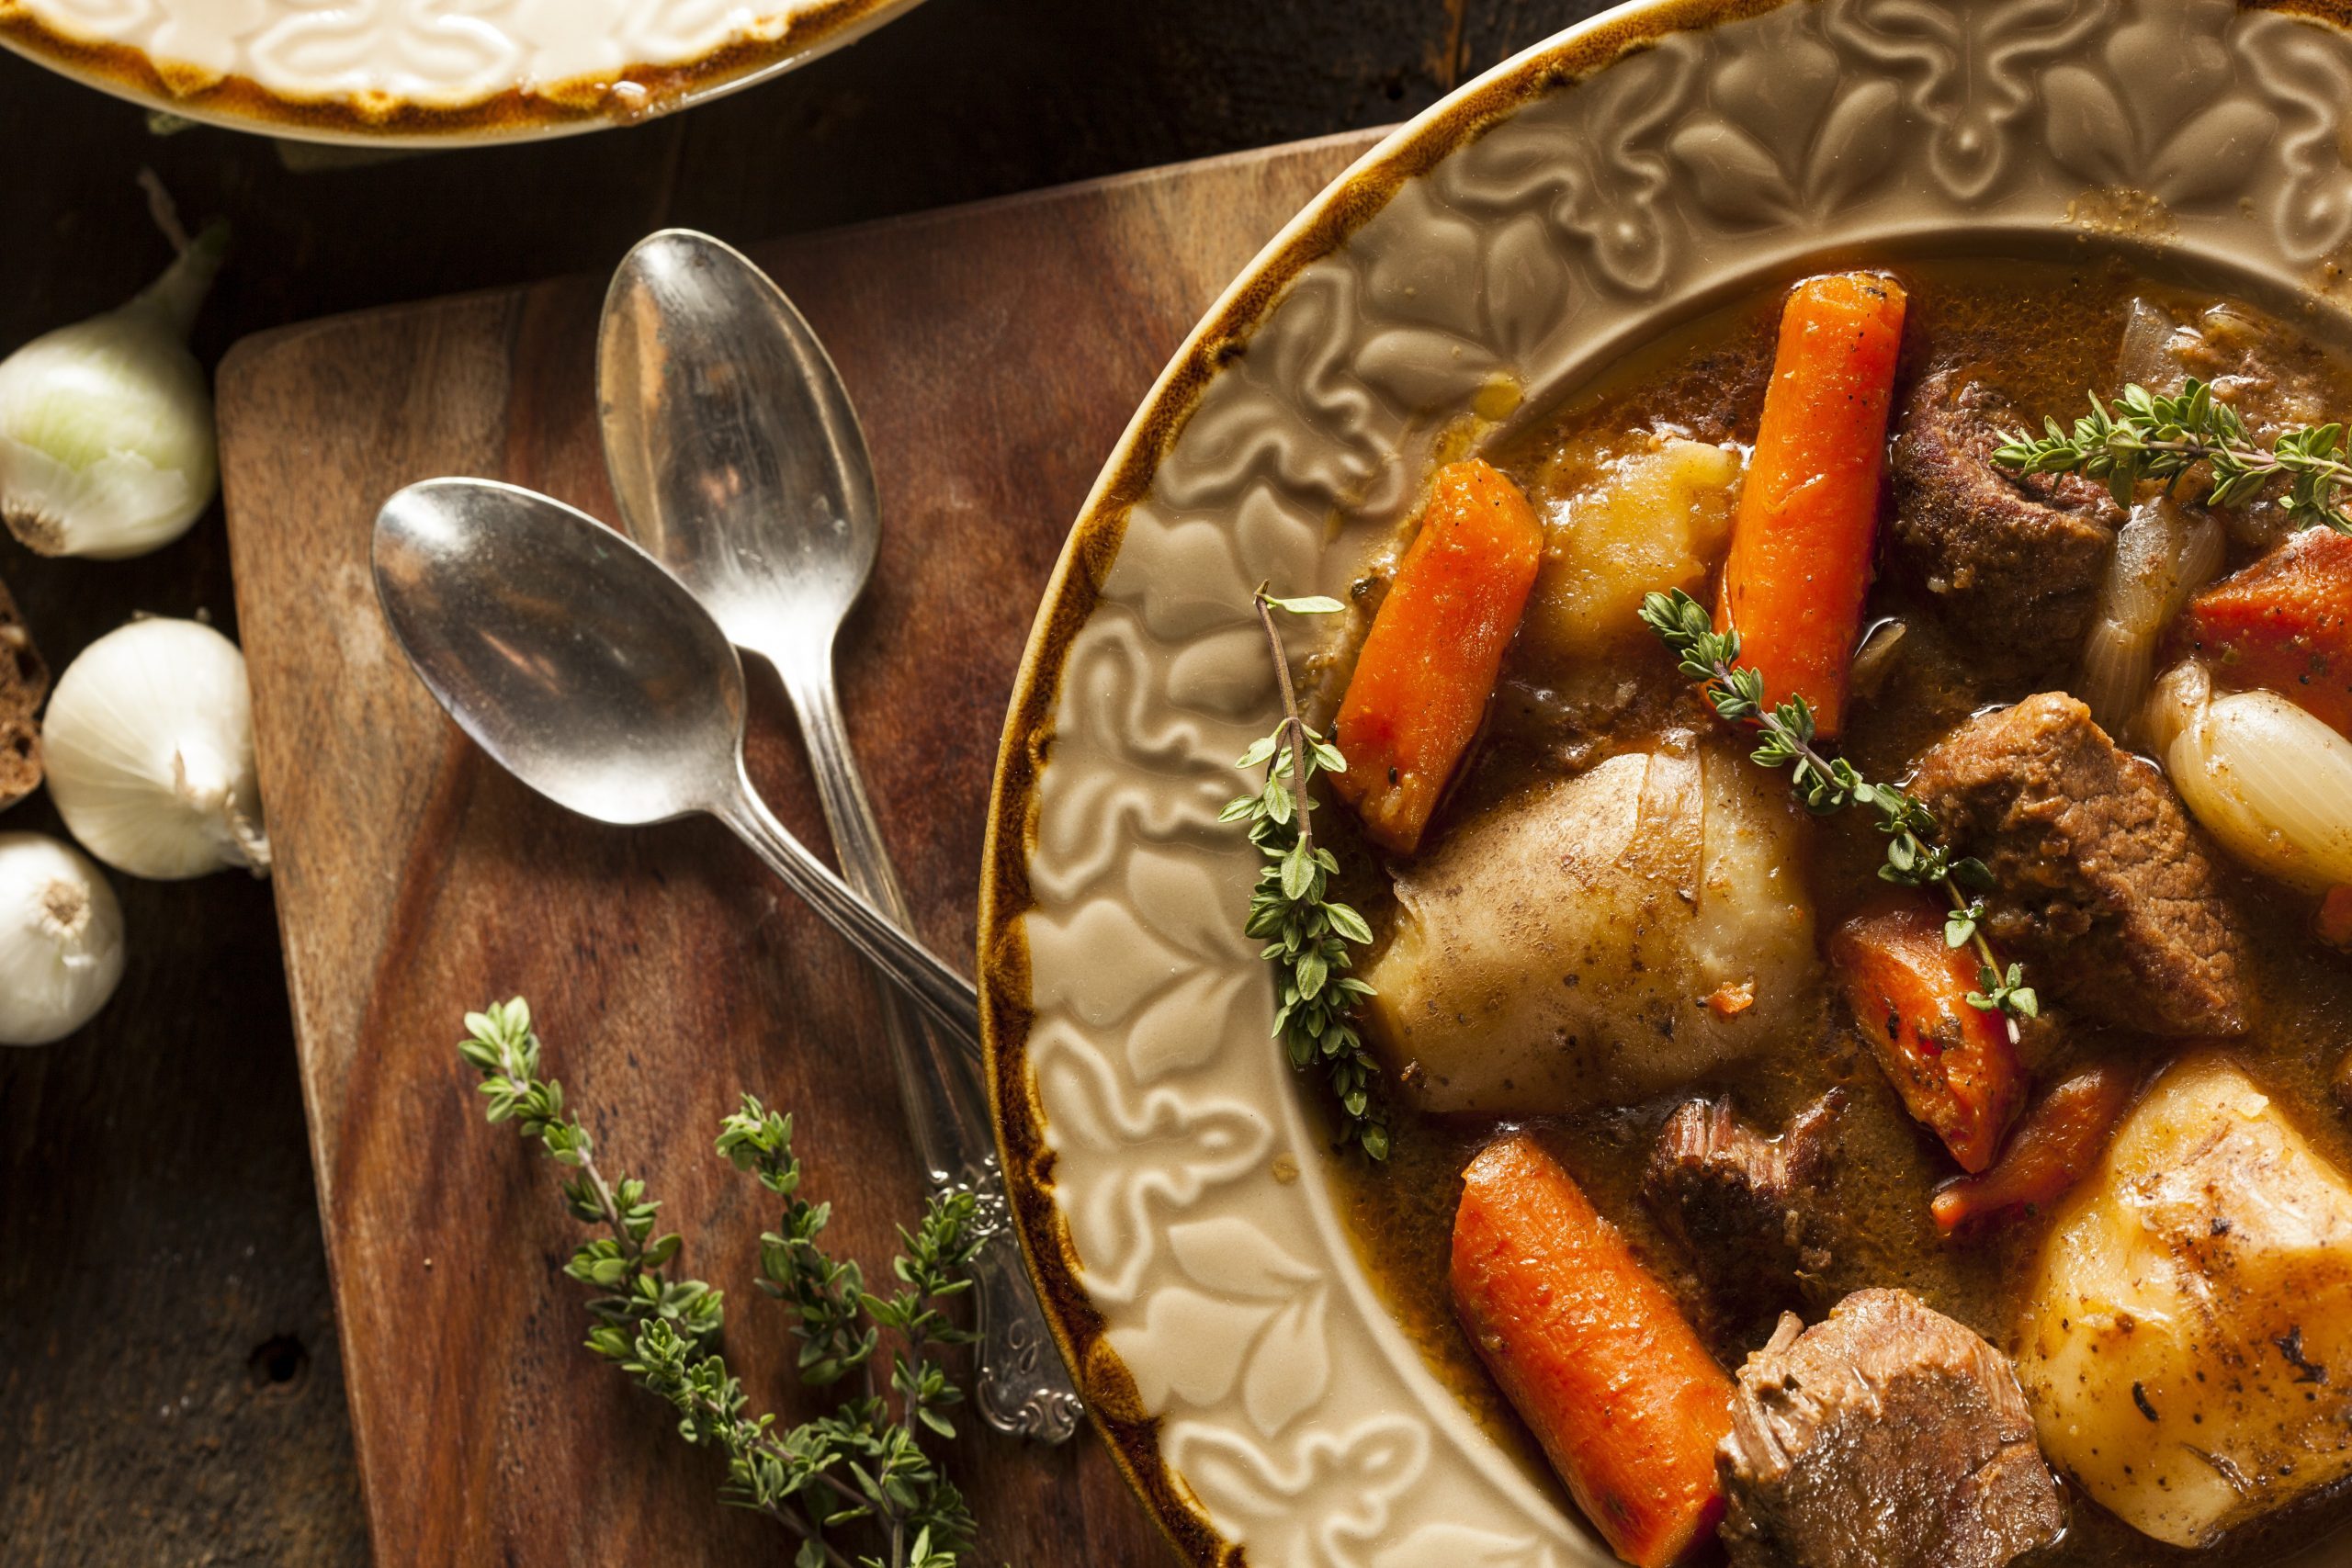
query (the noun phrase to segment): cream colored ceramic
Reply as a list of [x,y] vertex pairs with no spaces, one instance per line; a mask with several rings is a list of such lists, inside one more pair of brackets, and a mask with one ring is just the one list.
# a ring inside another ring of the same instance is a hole
[[918,0],[0,0],[0,41],[99,86],[186,116],[323,141],[484,140],[563,134],[667,111],[800,64],[910,7]]
[[2283,290],[2333,288],[2352,226],[2344,106],[2352,103],[2352,39],[2323,22],[2211,0],[1797,0],[1781,6],[1650,4],[1621,9],[1510,62],[1396,134],[1304,213],[1214,310],[1141,411],[1076,527],[1033,638],[1001,766],[982,932],[1000,1122],[1031,1257],[1104,1428],[1184,1555],[1207,1562],[1238,1546],[1264,1568],[1532,1568],[1608,1561],[1556,1499],[1468,1418],[1385,1312],[1337,1217],[1318,1137],[1272,1040],[1269,976],[1239,932],[1255,857],[1216,813],[1246,784],[1232,761],[1277,712],[1248,597],[1261,579],[1285,592],[1341,592],[1367,541],[1413,506],[1436,437],[1503,389],[1525,394],[1524,420],[1674,318],[1818,254],[1913,245],[2141,243]]

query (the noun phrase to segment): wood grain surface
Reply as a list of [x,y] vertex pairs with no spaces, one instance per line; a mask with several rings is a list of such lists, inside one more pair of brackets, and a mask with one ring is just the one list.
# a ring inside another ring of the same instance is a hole
[[[517,992],[532,998],[550,1061],[614,1167],[646,1177],[687,1239],[685,1265],[730,1291],[729,1352],[760,1405],[800,1412],[782,1314],[750,1288],[765,1195],[711,1154],[711,1136],[741,1089],[796,1111],[811,1188],[838,1203],[834,1239],[875,1269],[920,1198],[864,975],[853,954],[712,823],[616,831],[566,815],[503,775],[449,725],[400,661],[379,614],[365,562],[373,512],[400,485],[442,472],[498,476],[612,514],[593,421],[591,363],[599,277],[327,321],[246,342],[222,366],[220,392],[232,549],[276,850],[278,906],[355,1434],[376,1556],[384,1562],[690,1561],[783,1551],[774,1525],[716,1506],[717,1461],[675,1440],[668,1413],[580,1351],[580,1292],[557,1271],[578,1233],[554,1195],[554,1173],[505,1130],[486,1128],[453,1046],[463,1010]],[[1372,140],[1355,134],[753,249],[826,338],[865,419],[879,473],[887,533],[875,581],[844,637],[841,664],[851,724],[922,931],[943,953],[970,953],[987,782],[1014,664],[1065,529],[1129,413],[1199,311],[1282,221]],[[952,1460],[979,1510],[986,1562],[1089,1564],[1148,1562],[1165,1551],[1090,1433],[1058,1451],[966,1435]],[[820,844],[822,827],[774,678],[755,674],[752,773],[787,825]]]

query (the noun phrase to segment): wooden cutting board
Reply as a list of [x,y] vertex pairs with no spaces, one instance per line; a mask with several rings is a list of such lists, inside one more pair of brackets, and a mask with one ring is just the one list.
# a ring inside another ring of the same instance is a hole
[[[279,912],[354,1425],[378,1562],[384,1563],[786,1561],[781,1528],[716,1503],[719,1461],[678,1441],[668,1411],[588,1357],[580,1291],[558,1269],[582,1233],[561,1210],[554,1169],[481,1116],[472,1077],[453,1052],[464,1010],[519,992],[532,1000],[553,1072],[594,1132],[604,1167],[646,1177],[685,1241],[684,1265],[729,1292],[729,1352],[757,1407],[804,1413],[782,1311],[752,1289],[767,1196],[711,1153],[717,1124],[745,1089],[795,1112],[809,1188],[837,1203],[831,1241],[879,1271],[920,1197],[865,976],[851,952],[710,822],[616,831],[571,817],[514,784],[461,738],[404,667],[379,613],[366,560],[376,508],[404,483],[444,473],[501,477],[613,516],[594,423],[592,363],[600,276],[326,321],[244,341],[221,367],[218,394],[238,610],[250,661]],[[753,248],[825,338],[864,416],[879,475],[887,535],[876,577],[841,649],[848,716],[923,934],[944,953],[971,954],[986,790],[1015,662],[1066,528],[1131,412],[1199,313],[1286,218],[1374,139],[1359,133]],[[1055,1451],[967,1431],[950,1458],[982,1521],[981,1563],[1123,1565],[1166,1551],[1091,1431]],[[823,829],[779,691],[756,671],[751,770],[780,817],[814,844]]]

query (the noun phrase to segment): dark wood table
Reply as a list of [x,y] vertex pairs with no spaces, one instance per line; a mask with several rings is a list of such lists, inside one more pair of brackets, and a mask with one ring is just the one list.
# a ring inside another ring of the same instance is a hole
[[[1149,6],[1086,0],[933,0],[899,23],[805,72],[668,121],[541,146],[368,160],[287,156],[266,141],[209,130],[153,137],[141,112],[0,54],[0,353],[41,330],[118,304],[167,259],[133,181],[142,165],[157,170],[191,219],[231,217],[239,249],[198,335],[208,359],[246,333],[344,310],[608,266],[636,237],[668,222],[775,236],[1394,119],[1596,6],[1578,0],[1183,0]],[[10,1563],[355,1562],[368,1554],[269,887],[227,874],[170,886],[118,880],[133,943],[131,969],[115,1002],[93,1027],[54,1048],[0,1054],[0,1560]],[[0,540],[0,568],[54,665],[137,611],[233,620],[224,535],[216,515],[158,555],[119,565],[41,561]],[[39,796],[0,818],[0,829],[60,830]]]

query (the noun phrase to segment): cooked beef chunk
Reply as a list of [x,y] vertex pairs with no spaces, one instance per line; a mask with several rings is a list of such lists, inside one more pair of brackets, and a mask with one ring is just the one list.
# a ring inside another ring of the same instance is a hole
[[1996,1568],[2057,1538],[2066,1522],[2065,1504],[2036,1443],[2034,1426],[2008,1359],[1973,1332],[1902,1291],[1871,1289],[1846,1296],[1825,1322],[1806,1331],[1792,1314],[1739,1371],[1730,1429],[1716,1451],[1728,1506],[1721,1532],[1734,1568]]
[[49,672],[18,614],[5,583],[0,583],[0,809],[29,795],[42,781],[42,766],[35,716],[48,690]]
[[1954,631],[1975,649],[1989,670],[2006,679],[2071,668],[2087,630],[2121,513],[2103,487],[2075,475],[2017,476],[1993,463],[1998,430],[2022,423],[2000,394],[1952,369],[1924,378],[1910,395],[1892,458],[1896,554],[1936,597]]
[[2117,749],[2078,700],[2053,692],[1962,724],[1921,758],[1911,784],[1955,850],[1984,860],[1997,886],[1986,897],[1989,934],[1997,947],[2029,960],[2034,984],[2085,1012],[2126,1029],[2177,1036],[2236,1035],[2246,1031],[2244,940],[2219,890],[2213,862],[2170,787],[2153,766]]
[[[2157,392],[2177,393],[2191,375],[2210,385],[2215,400],[2237,410],[2256,443],[2267,448],[2281,431],[2291,426],[2322,423],[2332,417],[2332,374],[2325,352],[2316,344],[2244,305],[2226,301],[2211,306],[2191,321],[2182,321],[2147,299],[2134,299],[2128,320],[2116,379],[2118,385],[2138,382]],[[2211,509],[2241,544],[2265,548],[2291,535],[2294,525],[2281,497],[2267,495],[2249,503]]]
[[1779,1138],[1766,1138],[1739,1121],[1730,1100],[1692,1100],[1679,1106],[1664,1125],[1645,1174],[1642,1193],[1665,1231],[1679,1244],[1707,1294],[1701,1328],[1717,1346],[1750,1347],[1781,1310],[1802,1301],[1801,1280],[1823,1271],[1830,1262],[1807,1201],[1826,1174],[1833,1150],[1830,1130],[1841,1100],[1835,1090],[1799,1113]]

